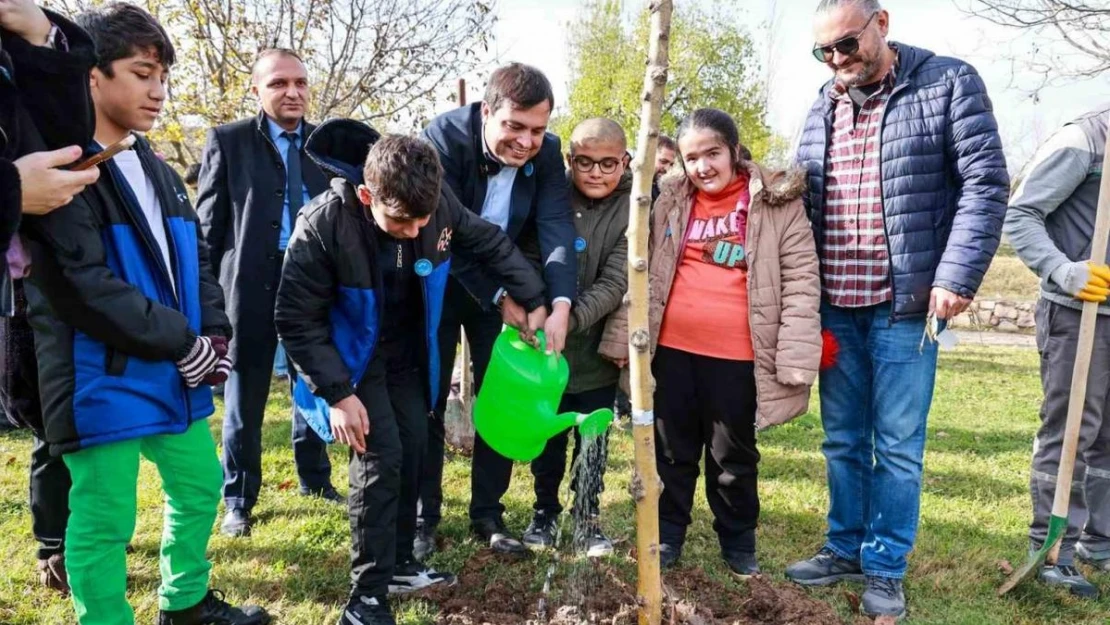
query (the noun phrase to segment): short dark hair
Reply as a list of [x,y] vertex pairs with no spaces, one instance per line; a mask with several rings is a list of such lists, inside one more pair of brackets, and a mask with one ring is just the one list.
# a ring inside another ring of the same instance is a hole
[[660,134],[658,138],[657,149],[668,149],[677,152],[677,145],[674,139],[666,135]]
[[88,32],[93,42],[98,58],[96,67],[109,78],[113,76],[112,65],[115,61],[148,51],[153,51],[158,61],[168,69],[175,63],[176,57],[175,49],[163,27],[148,12],[133,4],[122,2],[115,2],[84,12],[76,18],[77,23]]
[[186,169],[184,180],[185,184],[189,186],[194,186],[198,184],[200,169],[200,164],[196,163],[192,163]]
[[554,109],[554,99],[552,87],[546,76],[539,70],[531,66],[515,62],[499,68],[492,73],[486,87],[484,101],[491,111],[497,111],[507,100],[514,108],[529,109],[546,100],[550,108]]
[[733,118],[727,113],[718,109],[710,108],[702,108],[696,110],[684,119],[678,128],[677,136],[680,140],[687,132],[697,129],[708,130],[715,133],[723,144],[728,148],[731,159],[738,167],[741,161],[751,160],[751,154],[747,147],[740,142],[739,130]]
[[397,219],[420,219],[433,213],[439,203],[443,171],[436,150],[428,143],[420,139],[404,135],[393,134],[384,136],[372,146],[366,159],[363,174],[365,183],[375,201],[389,208]]

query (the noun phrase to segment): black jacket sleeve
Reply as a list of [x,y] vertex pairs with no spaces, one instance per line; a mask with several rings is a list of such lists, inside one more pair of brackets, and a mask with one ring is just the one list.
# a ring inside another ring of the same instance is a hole
[[574,249],[576,233],[570,202],[569,186],[563,164],[559,140],[555,138],[553,150],[541,150],[536,162],[537,178],[535,213],[536,225],[548,297],[551,301],[562,296],[574,301],[577,291],[577,259]]
[[480,264],[499,280],[509,294],[529,312],[543,304],[544,285],[541,277],[516,246],[500,228],[482,219],[461,205],[448,188],[444,188],[441,197],[440,209],[450,212],[453,232],[452,240],[456,252]]
[[209,249],[212,274],[218,278],[220,274],[220,263],[226,249],[226,242],[232,217],[230,191],[227,168],[217,129],[211,129],[208,134],[202,157],[198,181],[196,209],[200,221],[203,237]]
[[[319,231],[314,224],[330,224],[326,219],[309,220],[303,212],[298,218],[287,248],[276,299],[275,322],[279,336],[298,373],[312,392],[332,405],[355,393],[349,371],[332,341],[329,314],[337,298],[338,284],[335,261],[330,252],[335,238]],[[338,199],[320,210],[336,212],[341,209]]]
[[30,279],[48,301],[54,315],[62,322],[123,353],[147,360],[176,362],[187,356],[196,339],[183,313],[149,299],[131,285],[119,278],[109,269],[99,221],[82,193],[71,203],[44,216],[27,219],[25,227],[34,266]]
[[20,99],[49,150],[75,145],[86,147],[91,143],[95,125],[95,116],[89,88],[89,73],[97,60],[92,40],[81,28],[57,14],[47,10],[47,16],[61,31],[68,43],[68,50],[54,49],[35,45],[8,31],[0,30],[3,48],[10,54],[16,83],[19,87]]

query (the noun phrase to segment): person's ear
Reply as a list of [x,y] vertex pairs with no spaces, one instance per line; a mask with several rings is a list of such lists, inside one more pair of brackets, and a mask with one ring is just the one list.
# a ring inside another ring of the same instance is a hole
[[356,194],[361,204],[368,207],[372,205],[373,199],[370,191],[366,185],[359,185],[356,190]]
[[565,156],[565,161],[568,168],[569,169],[573,169],[573,158],[572,154],[568,153]]
[[483,101],[480,108],[480,112],[482,120],[485,121],[490,117],[492,111],[491,110],[489,104]]
[[887,37],[889,30],[890,23],[889,22],[889,13],[885,10],[881,10],[875,19],[880,33],[884,39]]

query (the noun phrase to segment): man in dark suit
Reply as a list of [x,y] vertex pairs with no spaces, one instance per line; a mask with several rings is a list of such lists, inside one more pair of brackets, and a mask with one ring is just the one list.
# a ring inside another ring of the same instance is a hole
[[[569,198],[569,190],[558,137],[546,131],[554,103],[551,87],[546,77],[535,68],[513,62],[491,74],[483,101],[444,114],[433,120],[423,134],[438,150],[446,182],[464,206],[502,228],[524,252],[541,263],[551,312],[544,326],[548,351],[562,352],[568,329],[570,306],[576,294],[576,234]],[[444,359],[435,417],[429,428],[429,444],[420,484],[420,521],[414,550],[421,558],[433,549],[435,528],[441,517],[445,406],[461,325],[465,327],[473,358],[476,386],[480,386],[503,320],[517,327],[525,327],[525,312],[480,265],[457,258],[452,267],[439,335],[439,351]],[[508,534],[502,519],[504,508],[500,501],[509,486],[512,462],[496,453],[478,435],[472,461],[470,517],[473,531],[499,553],[520,553],[526,547]]]
[[[285,250],[298,211],[312,197],[326,190],[327,177],[304,152],[304,142],[315,127],[303,120],[308,96],[307,70],[298,55],[291,50],[273,49],[261,52],[252,72],[252,91],[260,100],[262,111],[259,116],[220,126],[209,131],[201,168],[196,208],[211,255],[213,268],[223,287],[234,332],[230,350],[235,366],[226,383],[223,432],[224,498],[227,510],[221,530],[231,536],[249,535],[252,522],[251,512],[261,487],[261,431],[278,339],[274,324],[275,298]],[[308,427],[301,414],[294,409],[292,439],[301,493],[343,502],[330,483],[331,468],[324,442]]]

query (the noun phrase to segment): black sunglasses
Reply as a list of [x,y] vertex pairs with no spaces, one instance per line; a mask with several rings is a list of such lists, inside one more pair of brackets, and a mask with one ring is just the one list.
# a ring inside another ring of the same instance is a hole
[[856,53],[859,48],[859,38],[869,26],[872,21],[878,13],[878,12],[872,14],[862,28],[856,34],[841,39],[831,44],[823,46],[815,45],[812,51],[813,56],[820,62],[828,63],[832,60],[834,52],[838,52],[846,57]]

